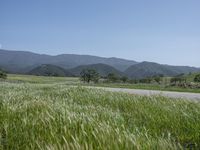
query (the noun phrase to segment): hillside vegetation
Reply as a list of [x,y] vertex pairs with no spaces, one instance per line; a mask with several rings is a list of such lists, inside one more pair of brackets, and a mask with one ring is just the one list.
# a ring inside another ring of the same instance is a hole
[[[157,63],[147,62],[143,62],[131,66],[126,70],[125,71],[126,75],[130,77],[131,78],[140,79],[157,75],[161,74],[165,76],[174,76],[184,73],[182,74],[187,74],[191,72],[197,72],[198,70],[197,68],[184,66],[178,66],[162,65]],[[200,72],[200,69],[199,70]]]
[[48,64],[44,64],[42,65],[41,65],[33,69],[26,74],[28,74],[32,75],[45,76],[58,76],[63,77],[61,76],[65,77],[64,76],[72,77],[73,75],[73,74],[66,70],[60,67],[53,65]]

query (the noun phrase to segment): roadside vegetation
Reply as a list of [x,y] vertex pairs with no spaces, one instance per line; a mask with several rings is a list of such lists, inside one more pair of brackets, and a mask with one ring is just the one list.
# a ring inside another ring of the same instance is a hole
[[200,74],[197,74],[194,79],[195,82],[199,82],[200,84]]
[[112,87],[121,88],[142,89],[157,90],[172,91],[187,92],[191,92],[200,93],[200,74],[194,74],[192,79],[191,76],[192,74],[187,75],[183,74],[180,74],[174,77],[166,77],[161,74],[155,75],[151,77],[139,79],[129,79],[128,77],[124,76],[120,76],[116,74],[112,73],[110,73],[106,76],[102,77],[101,78],[98,72],[92,69],[86,69],[81,72],[80,80],[85,82],[83,83],[91,83],[88,85],[93,86]]
[[[94,89],[89,89],[82,87],[71,87],[67,84],[63,84],[65,78],[56,78],[59,82],[54,82],[44,83],[49,80],[48,77],[37,77],[38,83],[24,82],[1,82],[0,87],[0,149],[73,149],[134,149],[160,149],[177,150],[188,148],[191,146],[197,149],[200,149],[200,103],[195,101],[168,98],[157,96],[150,97],[142,96],[137,96],[121,93],[115,93]],[[55,78],[51,77],[53,81]]]

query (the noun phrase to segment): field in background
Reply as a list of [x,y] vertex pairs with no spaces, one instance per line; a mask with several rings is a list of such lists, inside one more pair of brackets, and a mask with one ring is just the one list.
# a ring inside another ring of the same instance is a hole
[[[137,89],[158,90],[166,91],[170,91],[187,92],[200,93],[200,89],[183,88],[179,87],[173,87],[168,85],[170,80],[170,78],[165,76],[164,81],[165,84],[144,84],[140,83],[136,84],[124,83],[103,83],[101,80],[99,83],[95,84],[92,83],[88,84],[81,83],[78,77],[50,77],[27,75],[23,75],[9,74],[8,77],[7,81],[10,82],[17,82],[22,83],[26,82],[31,83],[41,83],[48,84],[57,83],[71,85],[95,86],[104,87],[122,88]],[[190,75],[192,76],[188,76],[187,79],[189,81],[193,79],[194,77],[194,75]]]
[[75,84],[77,85],[81,83],[79,79],[80,78],[72,77],[52,77],[42,76],[26,75],[12,74],[8,74],[8,78],[7,81],[10,82],[14,82],[25,83],[25,82],[29,83],[33,83],[50,84],[55,83],[70,84],[74,85]]
[[[120,93],[105,92],[101,90],[89,89],[82,87],[69,87],[67,83],[69,78],[33,77],[32,82],[0,82],[0,128],[1,134],[0,138],[1,142],[0,149],[90,149],[178,149],[182,149],[191,145],[196,148],[200,148],[200,103],[184,100],[167,98],[155,96],[154,97],[136,96]],[[27,81],[30,81],[29,76],[9,76],[9,80],[23,79]],[[80,82],[75,78],[71,78],[74,83]]]

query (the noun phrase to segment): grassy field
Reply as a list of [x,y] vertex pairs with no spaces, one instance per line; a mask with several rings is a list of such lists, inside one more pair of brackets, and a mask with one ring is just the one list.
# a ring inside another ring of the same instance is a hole
[[26,75],[10,74],[8,74],[8,77],[7,82],[22,83],[29,83],[50,84],[57,83],[64,84],[68,84],[72,85],[76,84],[76,85],[80,84],[80,82],[79,78],[71,77],[52,77],[42,76]]
[[[36,77],[28,78],[31,76],[18,76],[14,75],[9,77],[9,82],[0,82],[0,149],[65,149],[135,149],[139,150],[154,149],[172,150],[177,149],[183,149],[191,144],[198,149],[200,148],[200,102],[194,102],[181,99],[174,99],[157,96],[151,97],[139,96],[135,96],[122,93],[114,93],[93,89],[88,89],[81,86],[75,87],[70,87],[69,84],[78,84],[79,81],[75,78],[64,78]],[[21,78],[22,82],[16,82],[16,78]]]
[[[60,84],[73,85],[92,86],[107,87],[120,88],[139,89],[156,90],[169,91],[188,92],[196,93],[200,93],[200,89],[196,89],[186,88],[176,87],[168,86],[164,84],[138,84],[120,83],[103,83],[101,82],[96,84],[90,83],[92,84],[84,84],[81,82],[80,82],[79,78],[75,77],[44,77],[40,76],[24,75],[9,74],[8,77],[7,81],[9,82],[22,83],[28,83],[51,84],[55,84],[59,83]],[[166,78],[167,81],[165,82],[169,82],[170,79]],[[192,78],[191,76],[190,78]]]

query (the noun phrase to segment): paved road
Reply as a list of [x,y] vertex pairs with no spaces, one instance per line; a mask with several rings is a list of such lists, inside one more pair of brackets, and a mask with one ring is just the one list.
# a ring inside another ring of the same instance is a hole
[[162,91],[150,90],[134,89],[118,88],[101,87],[92,87],[86,86],[89,88],[93,88],[102,89],[107,91],[118,92],[122,92],[131,94],[142,95],[149,96],[156,95],[160,95],[173,98],[182,98],[192,100],[199,100],[200,102],[200,93],[192,93],[182,92],[178,92]]

